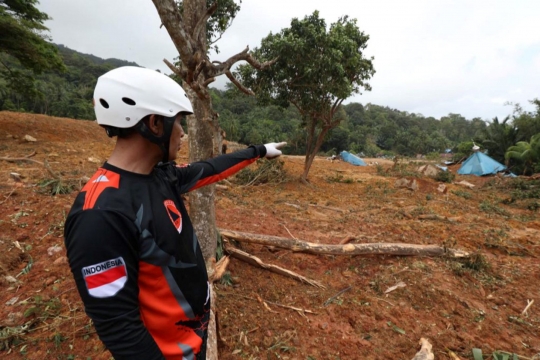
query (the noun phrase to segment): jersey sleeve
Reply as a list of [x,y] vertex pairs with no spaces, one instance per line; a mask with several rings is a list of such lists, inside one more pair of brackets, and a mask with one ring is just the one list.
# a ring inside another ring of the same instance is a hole
[[222,155],[203,161],[194,162],[185,166],[176,166],[177,177],[180,181],[180,192],[185,193],[196,189],[222,180],[236,173],[247,166],[266,155],[266,148],[262,145],[256,145],[228,154]]
[[163,355],[141,320],[138,304],[138,259],[137,238],[138,234],[135,224],[127,218],[115,212],[100,210],[85,210],[67,219],[65,230],[65,241],[69,263],[75,279],[77,287],[84,304],[87,315],[92,319],[99,337],[116,359],[164,359]]

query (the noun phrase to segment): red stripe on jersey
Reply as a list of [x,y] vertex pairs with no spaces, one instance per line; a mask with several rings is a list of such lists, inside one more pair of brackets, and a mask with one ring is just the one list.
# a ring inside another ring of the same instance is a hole
[[110,269],[101,273],[88,276],[85,277],[85,279],[88,289],[92,289],[101,286],[111,283],[120,278],[126,276],[126,271],[125,266],[121,265],[123,266],[118,266]]
[[192,191],[204,186],[217,182],[226,178],[234,174],[245,167],[256,161],[259,157],[247,160],[245,160],[229,168],[222,173],[207,177],[200,180],[188,191]]
[[145,326],[162,352],[165,358],[170,359],[182,359],[184,354],[181,349],[177,344],[180,343],[187,345],[192,348],[195,354],[199,352],[202,344],[202,339],[197,335],[193,329],[175,325],[179,321],[188,319],[185,313],[179,304],[179,301],[172,292],[160,267],[143,262],[139,262],[139,275],[138,279],[139,291],[139,301],[141,317]]
[[100,168],[86,184],[80,192],[86,192],[83,210],[85,210],[93,208],[97,200],[100,195],[105,189],[110,187],[114,188],[118,188],[120,180],[120,175],[111,171],[101,168]]

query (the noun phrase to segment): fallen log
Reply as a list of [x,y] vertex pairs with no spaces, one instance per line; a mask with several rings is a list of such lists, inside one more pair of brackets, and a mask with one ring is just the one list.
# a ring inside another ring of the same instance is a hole
[[294,279],[311,285],[317,287],[324,289],[326,287],[319,282],[304,277],[298,274],[291,271],[272,264],[267,264],[257,257],[235,248],[225,243],[224,246],[226,252],[231,256],[239,259],[248,263],[268,270],[275,273],[293,278]]
[[49,164],[46,159],[44,162],[43,162],[35,160],[29,158],[37,154],[34,152],[24,157],[20,158],[0,157],[0,160],[3,160],[9,162],[25,161],[35,163],[43,166],[52,177],[58,180],[60,180],[60,176],[54,172],[51,168]]
[[219,229],[221,236],[238,241],[282,248],[291,250],[297,252],[302,252],[314,254],[347,255],[388,255],[411,256],[444,256],[454,258],[465,258],[470,256],[469,253],[461,250],[451,249],[441,246],[433,245],[424,245],[401,243],[370,243],[354,244],[336,245],[312,243],[296,239],[285,238],[274,236],[241,232],[223,229]]

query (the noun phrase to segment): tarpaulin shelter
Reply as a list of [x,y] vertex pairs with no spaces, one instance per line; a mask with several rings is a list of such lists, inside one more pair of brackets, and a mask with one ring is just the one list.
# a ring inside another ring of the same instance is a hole
[[498,162],[487,155],[479,151],[475,151],[468,159],[464,161],[457,173],[461,175],[472,175],[481,176],[485,175],[494,174],[506,170],[506,166]]
[[367,164],[360,158],[346,151],[342,151],[340,154],[340,155],[344,162],[345,161],[354,165],[359,166],[367,166]]

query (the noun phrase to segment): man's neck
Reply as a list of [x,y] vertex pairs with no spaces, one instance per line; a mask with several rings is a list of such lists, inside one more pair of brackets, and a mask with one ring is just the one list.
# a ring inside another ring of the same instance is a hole
[[158,146],[139,136],[133,136],[128,138],[118,138],[115,146],[107,162],[112,165],[124,170],[141,174],[150,174],[155,165],[161,160],[162,153]]

